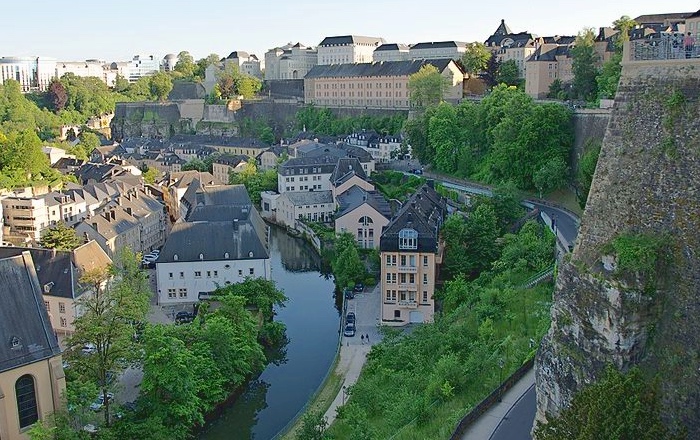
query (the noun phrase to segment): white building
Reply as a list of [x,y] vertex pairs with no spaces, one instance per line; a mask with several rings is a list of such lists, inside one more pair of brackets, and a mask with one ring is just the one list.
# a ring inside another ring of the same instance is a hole
[[99,60],[90,59],[85,61],[60,61],[56,63],[56,77],[60,78],[68,72],[80,77],[95,77],[99,79],[110,87],[114,86],[117,72],[111,70],[111,65]]
[[160,62],[152,55],[135,55],[128,63],[128,74],[127,78],[130,82],[134,82],[143,77],[152,75],[160,71]]
[[4,84],[8,80],[15,80],[20,83],[21,91],[25,93],[32,91],[43,91],[47,90],[50,83],[54,78],[56,74],[56,61],[54,58],[40,57],[2,57],[0,60],[0,84]]
[[326,37],[319,45],[317,49],[319,65],[341,64],[364,63],[369,63],[373,61],[373,53],[375,49],[384,43],[384,39],[377,37],[348,35],[342,36]]
[[223,61],[226,63],[232,63],[238,66],[240,72],[257,78],[262,80],[262,74],[261,63],[255,54],[250,54],[243,51],[234,51]]
[[[346,137],[345,142],[351,145],[359,146],[370,153],[375,162],[384,163],[389,162],[395,159],[391,156],[396,151],[400,150],[402,145],[402,139],[400,136],[380,135],[376,132],[363,130],[363,131],[350,134]],[[408,157],[410,158],[410,146],[407,146]]]
[[409,46],[403,44],[389,43],[385,43],[376,48],[373,54],[372,61],[376,62],[387,61],[402,61],[409,60]]
[[409,50],[409,59],[415,60],[418,59],[447,59],[460,60],[462,56],[466,51],[467,43],[455,41],[442,41],[440,42],[423,42],[412,45]]
[[300,43],[293,44],[289,42],[287,45],[271,49],[265,54],[265,80],[272,80],[303,79],[307,72],[313,68],[318,62],[318,53],[316,49],[312,47],[307,47]]

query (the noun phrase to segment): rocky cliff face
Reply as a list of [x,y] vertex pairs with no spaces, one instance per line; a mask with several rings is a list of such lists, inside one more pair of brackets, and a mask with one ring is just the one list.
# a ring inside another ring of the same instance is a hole
[[[665,422],[686,427],[691,439],[700,437],[700,60],[679,60],[675,62],[638,62],[625,65],[614,107],[606,132],[587,207],[583,216],[577,245],[569,260],[560,266],[552,309],[552,325],[539,350],[536,362],[538,421],[546,420],[546,414],[555,414],[568,405],[576,392],[599,377],[608,363],[625,370],[637,364],[651,377],[656,376],[660,379]],[[619,255],[609,246],[618,237],[631,234],[643,234],[663,240],[657,264],[651,274],[619,270]]]

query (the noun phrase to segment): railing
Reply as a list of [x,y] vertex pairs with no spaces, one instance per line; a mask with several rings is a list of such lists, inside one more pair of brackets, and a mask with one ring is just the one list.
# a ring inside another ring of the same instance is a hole
[[417,308],[418,306],[418,305],[417,301],[399,301],[398,304],[400,306],[412,308]]
[[549,267],[536,274],[522,284],[522,288],[530,288],[538,284],[543,281],[552,277],[553,275],[555,266],[553,265]]
[[398,268],[398,272],[409,273],[413,273],[417,272],[417,268],[414,266],[399,266]]
[[681,35],[668,34],[670,35],[663,35],[659,38],[639,40],[634,40],[629,42],[629,61],[635,61],[658,60],[678,60],[685,59],[700,58],[700,45],[694,44],[687,48],[684,45],[683,41],[684,37]]

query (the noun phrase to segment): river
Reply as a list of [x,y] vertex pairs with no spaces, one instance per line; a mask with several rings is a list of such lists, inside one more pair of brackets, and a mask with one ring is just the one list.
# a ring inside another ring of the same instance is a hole
[[272,278],[289,299],[285,307],[276,310],[276,319],[286,325],[289,342],[285,348],[286,354],[281,361],[269,364],[259,377],[248,385],[242,395],[200,434],[200,440],[248,439],[269,440],[288,424],[307,402],[323,380],[330,368],[337,348],[339,333],[339,313],[334,296],[334,284],[332,278],[326,278],[320,271],[320,258],[310,246],[302,240],[290,237],[281,228],[271,227],[270,236],[270,253]]

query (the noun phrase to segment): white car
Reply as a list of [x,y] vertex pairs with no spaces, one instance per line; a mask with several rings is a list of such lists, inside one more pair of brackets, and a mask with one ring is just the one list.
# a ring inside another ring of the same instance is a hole
[[[104,396],[101,392],[92,404],[91,402],[90,409],[94,411],[98,411],[101,410],[104,405]],[[112,402],[114,397],[113,393],[109,392],[107,394],[107,398],[109,402]]]
[[83,346],[81,351],[82,351],[83,354],[88,355],[92,354],[96,352],[96,347],[95,345],[91,343],[88,343]]

